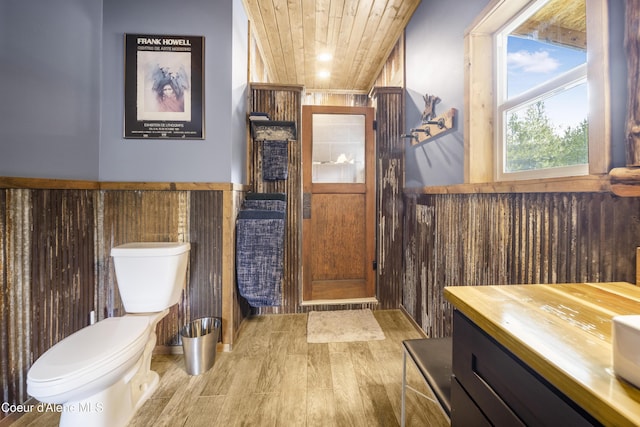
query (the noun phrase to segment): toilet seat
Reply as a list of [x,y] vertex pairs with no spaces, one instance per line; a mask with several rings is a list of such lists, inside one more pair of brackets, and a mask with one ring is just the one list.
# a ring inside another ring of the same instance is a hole
[[33,365],[27,375],[27,392],[43,401],[84,387],[116,371],[121,375],[123,370],[128,370],[140,357],[148,340],[149,316],[125,316],[109,318],[82,329],[59,342],[42,355]]

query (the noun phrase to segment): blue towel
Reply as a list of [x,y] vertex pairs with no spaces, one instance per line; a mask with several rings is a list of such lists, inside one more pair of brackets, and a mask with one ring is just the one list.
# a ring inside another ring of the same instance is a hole
[[236,270],[239,293],[246,299],[251,306],[256,307],[281,305],[281,292],[283,272],[283,250],[285,219],[285,212],[260,210],[244,210],[239,213],[236,229]]
[[270,140],[263,140],[263,151],[262,166],[263,180],[267,181],[282,180],[286,180],[288,177],[288,141]]
[[286,209],[286,202],[281,200],[252,200],[250,199],[243,202],[243,210],[260,210],[275,211],[284,212]]
[[252,192],[248,192],[245,196],[245,200],[275,200],[286,201],[287,197],[287,193],[268,193]]

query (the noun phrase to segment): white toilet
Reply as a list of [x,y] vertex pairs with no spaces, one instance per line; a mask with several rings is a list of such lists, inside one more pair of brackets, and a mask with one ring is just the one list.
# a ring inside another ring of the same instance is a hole
[[189,243],[131,243],[112,248],[111,254],[113,258],[118,286],[123,304],[127,314],[122,317],[108,318],[84,328],[62,340],[47,351],[32,365],[27,376],[27,392],[36,399],[50,405],[43,405],[44,409],[61,412],[60,426],[78,426],[109,427],[126,425],[136,411],[156,389],[159,381],[159,374],[150,370],[152,352],[156,343],[155,326],[179,300],[185,283],[190,247]]

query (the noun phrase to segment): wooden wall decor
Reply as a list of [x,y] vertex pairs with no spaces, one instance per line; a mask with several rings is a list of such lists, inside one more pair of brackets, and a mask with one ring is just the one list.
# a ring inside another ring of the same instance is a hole
[[620,198],[608,193],[506,193],[498,194],[417,195],[407,194],[405,198],[405,270],[403,306],[429,336],[450,336],[452,310],[450,305],[443,297],[442,287],[468,285],[627,281],[634,284],[636,271],[635,256],[640,236],[640,221],[637,214],[640,209],[640,198]]
[[439,135],[452,130],[455,124],[454,122],[457,112],[456,108],[452,108],[440,115],[436,115],[435,109],[436,105],[440,102],[440,98],[436,96],[427,94],[423,96],[425,103],[425,108],[422,114],[422,121],[419,127],[411,129],[408,134],[401,135],[405,138],[410,138],[411,145],[416,145],[434,138]]
[[453,129],[455,125],[455,119],[457,112],[456,108],[451,108],[444,113],[435,117],[432,119],[422,122],[418,128],[411,129],[409,134],[404,137],[409,137],[412,145],[416,145],[425,142]]

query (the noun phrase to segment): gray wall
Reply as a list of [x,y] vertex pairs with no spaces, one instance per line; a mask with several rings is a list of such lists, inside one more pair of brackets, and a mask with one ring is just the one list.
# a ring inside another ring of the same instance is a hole
[[[420,124],[424,103],[422,96],[427,93],[441,98],[435,113],[440,114],[453,107],[458,110],[456,130],[441,137],[412,147],[407,140],[406,149],[406,186],[414,187],[464,183],[464,137],[463,133],[464,105],[464,32],[490,0],[451,0],[447,1],[423,0],[411,19],[406,31],[406,131]],[[623,47],[624,25],[624,0],[610,0],[610,21],[612,126],[613,166],[622,166],[624,162],[624,153],[626,102],[626,61]]]
[[246,141],[247,133],[246,117],[248,86],[247,82],[248,76],[248,19],[241,0],[233,0],[232,57],[232,82],[231,86],[232,108],[231,169],[231,182],[238,183],[247,183],[248,179],[246,175],[247,169],[246,165],[247,159],[247,145]]
[[78,0],[34,1],[0,0],[0,75],[2,98],[0,105],[0,176],[41,177],[94,180],[98,178],[98,143],[100,123],[99,101],[100,89],[100,53],[102,22],[102,2]]
[[[234,7],[240,0],[213,1],[207,0],[192,0],[177,2],[170,0],[104,0],[103,65],[101,110],[102,123],[100,137],[100,181],[169,181],[230,182],[234,179],[244,179],[238,171],[244,169],[244,158],[239,166],[240,156],[234,147],[246,145],[244,129],[246,102],[235,93],[246,85],[247,19],[237,14],[244,13],[242,8]],[[205,37],[205,139],[184,141],[176,140],[149,140],[123,139],[124,76],[123,33],[194,35]],[[241,67],[245,77],[243,82],[236,82],[236,88],[232,87],[234,70]],[[233,60],[242,54],[246,60]],[[243,53],[234,55],[234,47]],[[244,33],[244,41],[236,34]],[[243,23],[244,28],[233,28]],[[241,121],[243,130],[238,130]]]
[[626,129],[628,89],[628,77],[627,70],[626,53],[624,49],[625,23],[626,18],[625,13],[626,0],[609,0],[609,21],[610,29],[609,34],[610,60],[611,99],[612,157],[613,167],[620,167],[626,165]]
[[[245,143],[248,26],[241,0],[188,0],[179,2],[164,0],[112,0],[92,1],[78,0],[34,1],[0,0],[0,77],[3,83],[3,101],[0,106],[0,176],[34,177],[112,181],[153,181],[246,182]],[[125,32],[205,36],[205,139],[196,141],[132,140],[123,138],[124,70],[123,42]]]

